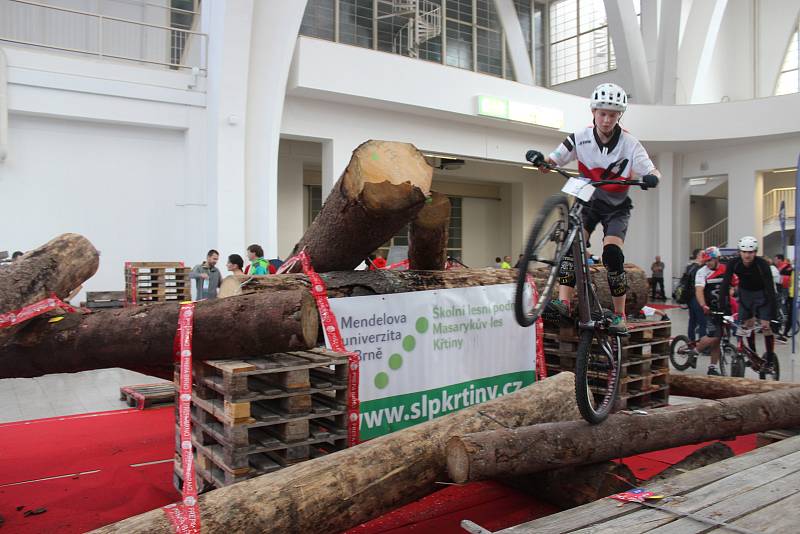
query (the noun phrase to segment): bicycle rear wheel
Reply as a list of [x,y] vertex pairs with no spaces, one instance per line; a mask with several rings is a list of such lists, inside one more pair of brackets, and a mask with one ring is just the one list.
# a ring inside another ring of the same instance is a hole
[[694,351],[689,345],[689,340],[687,336],[683,335],[679,335],[674,337],[670,345],[670,360],[674,368],[681,371],[688,369],[692,364],[692,358]]
[[[518,272],[515,296],[515,316],[518,323],[525,327],[532,325],[539,317],[549,301],[557,281],[561,254],[568,233],[569,219],[569,206],[565,197],[561,194],[552,196],[546,200],[533,226],[525,248]],[[538,287],[538,299],[534,299],[527,280],[528,274],[540,268],[546,268],[547,276],[542,287]]]
[[604,331],[596,329],[592,330],[588,329],[581,332],[576,358],[576,399],[579,410],[583,418],[591,424],[598,424],[605,420],[614,407],[619,387],[621,368],[621,345],[618,336],[610,336]]
[[731,373],[730,376],[735,377],[744,377],[745,373],[745,365],[744,356],[737,351],[733,346],[725,346],[723,349],[723,354],[729,351]]

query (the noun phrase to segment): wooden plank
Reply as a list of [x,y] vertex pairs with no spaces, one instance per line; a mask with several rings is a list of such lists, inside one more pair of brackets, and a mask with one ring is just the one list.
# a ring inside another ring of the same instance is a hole
[[204,363],[209,366],[213,367],[225,373],[237,374],[249,371],[255,370],[256,368],[252,363],[240,360],[206,360]]
[[[768,462],[780,457],[800,451],[800,436],[782,441],[672,478],[647,487],[648,490],[667,495],[683,495],[756,465]],[[611,499],[603,499],[573,509],[567,510],[499,531],[505,534],[557,534],[573,531],[630,514],[632,509],[618,506],[618,502]]]
[[[780,534],[796,532],[800,529],[800,494],[797,493],[733,522],[733,526],[749,529],[766,534]],[[715,533],[734,533],[730,530],[721,528],[713,531]]]
[[[756,488],[743,494],[730,497],[696,512],[697,515],[718,521],[733,522],[765,507],[783,500],[793,494],[800,493],[800,472],[795,472],[768,484]],[[655,534],[700,534],[708,531],[709,525],[691,518],[681,518],[649,532]],[[713,531],[720,532],[727,531],[727,529]]]

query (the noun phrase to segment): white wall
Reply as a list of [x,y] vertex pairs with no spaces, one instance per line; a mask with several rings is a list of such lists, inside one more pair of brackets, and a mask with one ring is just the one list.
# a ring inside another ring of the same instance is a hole
[[183,155],[185,135],[183,131],[96,123],[11,114],[9,132],[11,157],[0,168],[0,196],[4,218],[13,230],[4,234],[4,248],[30,250],[65,232],[75,232],[87,237],[102,254],[98,273],[84,285],[84,290],[124,290],[123,266],[125,261],[185,261],[190,264],[201,262],[209,246],[206,238],[204,209],[179,206],[185,197],[184,182],[186,167]]

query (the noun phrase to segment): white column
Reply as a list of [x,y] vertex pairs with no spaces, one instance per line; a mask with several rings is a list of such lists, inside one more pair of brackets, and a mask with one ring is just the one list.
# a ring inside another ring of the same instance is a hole
[[616,60],[618,67],[630,72],[632,87],[627,89],[632,95],[635,102],[641,104],[647,104],[652,103],[653,94],[651,81],[647,63],[647,59],[641,33],[632,2],[628,0],[605,0],[609,34],[615,45]]
[[254,2],[248,85],[246,159],[246,242],[260,244],[269,258],[278,255],[278,163],[281,122],[287,81],[299,29],[306,6],[307,0],[261,0]]
[[[207,137],[207,148],[199,157],[205,154],[210,195],[208,194],[210,235],[206,248],[217,248],[225,254],[235,253],[244,254],[245,243],[245,154],[247,102],[247,90],[250,50],[251,22],[253,11],[253,0],[242,0],[235,2],[214,2],[204,3],[203,21],[208,24],[209,41]],[[197,183],[198,174],[190,172],[189,180]]]
[[512,0],[494,0],[498,15],[506,37],[509,46],[509,50],[517,81],[524,84],[530,85],[534,85],[534,77],[530,57],[520,24],[517,12]]
[[703,75],[711,60],[717,42],[722,16],[727,5],[727,0],[707,0],[692,3],[680,44],[679,54],[677,60],[677,72],[682,93],[678,99],[678,103],[691,103],[699,77]]
[[648,68],[650,74],[651,82],[654,88],[655,79],[659,34],[659,15],[658,0],[641,0],[641,32]]
[[357,141],[344,137],[338,137],[335,139],[328,139],[323,141],[322,152],[322,174],[321,178],[322,186],[322,196],[323,202],[327,197],[335,184],[348,165],[353,152],[364,140]]
[[654,95],[654,103],[672,105],[676,103],[677,59],[678,60],[680,22],[681,16],[681,2],[668,3],[662,2],[660,13],[660,27],[658,37],[658,46],[655,72]]
[[763,233],[763,177],[753,169],[746,169],[733,168],[728,176],[728,246],[735,246],[741,236],[750,235],[756,237],[761,244]]
[[681,264],[682,256],[674,239],[674,230],[673,225],[675,206],[673,201],[675,183],[680,180],[676,173],[674,163],[675,157],[673,152],[665,152],[659,154],[656,160],[656,165],[662,176],[658,187],[653,191],[647,191],[648,194],[657,193],[656,244],[656,254],[661,256],[665,265],[664,274],[665,292],[669,297],[671,293],[673,272],[681,272],[674,270]]
[[674,159],[674,177],[672,186],[673,194],[673,237],[674,243],[673,248],[675,256],[673,260],[673,267],[680,270],[675,272],[681,274],[691,252],[690,216],[691,208],[691,190],[688,180],[683,177],[683,156],[678,155]]
[[278,242],[278,256],[285,259],[302,236],[304,211],[303,200],[303,158],[286,154],[282,151],[278,164],[278,221],[279,225]]

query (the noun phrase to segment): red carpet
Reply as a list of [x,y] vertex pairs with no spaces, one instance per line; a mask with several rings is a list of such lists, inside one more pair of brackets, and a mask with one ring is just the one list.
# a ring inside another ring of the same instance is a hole
[[662,304],[652,303],[647,303],[646,305],[652,308],[660,310],[665,310],[681,308],[681,306],[679,305]]
[[[177,501],[180,497],[172,483],[172,460],[174,452],[174,410],[170,407],[150,410],[125,410],[0,425],[0,515],[3,519],[2,532],[38,533],[43,532],[72,533],[84,532]],[[351,530],[349,534],[365,534],[410,532],[444,534],[464,534],[458,523],[467,518],[489,530],[498,530],[556,512],[556,508],[497,482],[470,483],[464,486],[446,485],[440,491]],[[679,461],[701,445],[696,445],[643,454],[623,460],[639,478],[646,479]],[[738,455],[755,447],[755,436],[745,436],[728,443]],[[24,516],[25,512],[43,508],[47,511],[38,515]],[[144,466],[138,464],[166,461]]]
[[[84,532],[178,500],[180,496],[172,484],[172,460],[174,453],[174,409],[169,407],[144,411],[126,410],[5,424],[0,425],[0,513],[4,520],[2,531],[28,533],[50,532],[69,533]],[[25,511],[46,508],[44,513],[25,517]],[[132,465],[162,460],[170,462],[133,467]],[[62,477],[42,480],[47,477]]]

